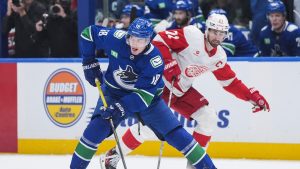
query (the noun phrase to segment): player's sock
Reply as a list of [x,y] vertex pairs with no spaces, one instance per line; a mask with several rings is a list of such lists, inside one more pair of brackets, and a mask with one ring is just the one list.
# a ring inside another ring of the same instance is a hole
[[187,131],[180,127],[167,134],[165,138],[167,142],[178,150],[181,151],[190,162],[196,169],[203,169],[207,167],[206,169],[214,169],[216,168],[210,158],[206,153],[204,149],[199,145]]
[[79,142],[77,146],[73,155],[70,167],[72,169],[85,169],[88,165],[90,161],[95,153],[97,149],[97,146],[96,146],[92,143],[87,140],[83,137],[82,137]]
[[198,133],[194,131],[193,134],[194,139],[198,142],[201,146],[202,147],[206,149],[208,146],[209,141],[210,143],[211,137],[212,136],[208,136],[203,134]]
[[[137,137],[139,137],[138,133],[132,132],[132,131],[130,127],[125,133],[122,138],[122,142],[121,140],[120,142],[124,155],[126,155],[133,151],[135,149],[142,144],[143,141],[140,141],[140,138]],[[117,151],[119,154],[118,150],[117,148]]]
[[108,121],[103,119],[100,117],[96,117],[91,121],[85,130],[77,146],[73,155],[70,167],[72,169],[85,169],[88,165],[90,161],[95,153],[100,143],[111,134],[111,129]]

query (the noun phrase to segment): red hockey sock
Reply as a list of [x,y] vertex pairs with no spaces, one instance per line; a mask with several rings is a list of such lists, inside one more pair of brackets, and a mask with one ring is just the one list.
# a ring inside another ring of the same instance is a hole
[[211,138],[211,136],[207,136],[196,132],[193,132],[193,136],[194,138],[202,147],[206,147],[208,144]]
[[142,143],[137,140],[132,133],[130,129],[129,128],[123,136],[122,139],[124,143],[129,149],[133,150],[137,148],[138,146],[142,144]]

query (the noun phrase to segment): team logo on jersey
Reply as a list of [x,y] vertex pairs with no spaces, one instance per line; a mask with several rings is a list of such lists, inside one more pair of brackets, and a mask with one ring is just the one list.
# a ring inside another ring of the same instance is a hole
[[74,72],[68,69],[60,69],[52,73],[48,79],[45,85],[44,90],[44,106],[47,115],[52,122],[56,125],[63,127],[69,127],[75,124],[82,116],[85,105],[85,92],[83,84],[81,80],[78,75]]
[[117,30],[116,32],[115,30],[114,37],[117,37],[115,38],[119,39],[123,38],[126,34],[126,31],[121,30]]
[[163,62],[160,56],[158,56],[160,55],[156,56],[150,60],[150,62],[153,68],[156,68],[162,65],[163,63]]
[[208,70],[208,67],[204,66],[194,65],[189,65],[185,70],[185,72],[186,76],[191,77],[196,77],[204,73]]
[[93,40],[91,32],[91,26],[90,26],[86,28],[82,31],[81,36],[82,38],[88,41],[93,41]]
[[133,69],[130,65],[126,65],[126,69],[124,71],[121,67],[113,72],[114,78],[117,83],[122,87],[129,90],[133,90],[134,88],[134,86],[137,80],[138,76],[133,70]]

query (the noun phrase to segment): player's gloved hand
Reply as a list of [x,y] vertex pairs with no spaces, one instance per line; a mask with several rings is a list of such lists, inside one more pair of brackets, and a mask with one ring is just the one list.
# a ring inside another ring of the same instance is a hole
[[95,81],[96,77],[100,82],[101,84],[103,81],[103,75],[101,71],[99,63],[97,59],[91,59],[93,60],[83,61],[83,67],[85,78],[92,86],[96,87]]
[[179,76],[181,73],[181,71],[177,62],[175,59],[170,59],[172,60],[165,61],[164,76],[167,81],[171,82],[174,78],[174,77],[178,80],[179,80]]
[[250,101],[254,106],[252,109],[253,114],[254,113],[258,112],[262,110],[267,111],[265,110],[270,111],[270,108],[268,103],[265,98],[261,95],[260,95],[259,91],[255,90],[254,88],[250,88],[250,94],[251,92]]
[[125,115],[125,110],[123,106],[118,102],[116,102],[110,105],[106,108],[104,106],[100,107],[101,113],[102,118],[104,119],[108,119],[122,117]]

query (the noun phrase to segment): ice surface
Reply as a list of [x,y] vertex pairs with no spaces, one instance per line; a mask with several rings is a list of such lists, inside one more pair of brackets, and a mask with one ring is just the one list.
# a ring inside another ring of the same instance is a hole
[[[6,154],[0,154],[0,169],[68,169],[71,159],[71,155],[28,155]],[[218,169],[300,169],[300,161],[291,161],[269,160],[257,160],[235,159],[213,159]],[[156,169],[157,165],[157,157],[139,156],[126,156],[125,158],[127,165],[127,169]],[[186,164],[186,160],[183,158],[169,158],[163,157],[161,163],[161,169],[185,169]],[[99,160],[99,156],[95,156],[92,160],[88,168],[89,169],[100,169]],[[123,169],[121,161],[120,161],[117,169]]]

